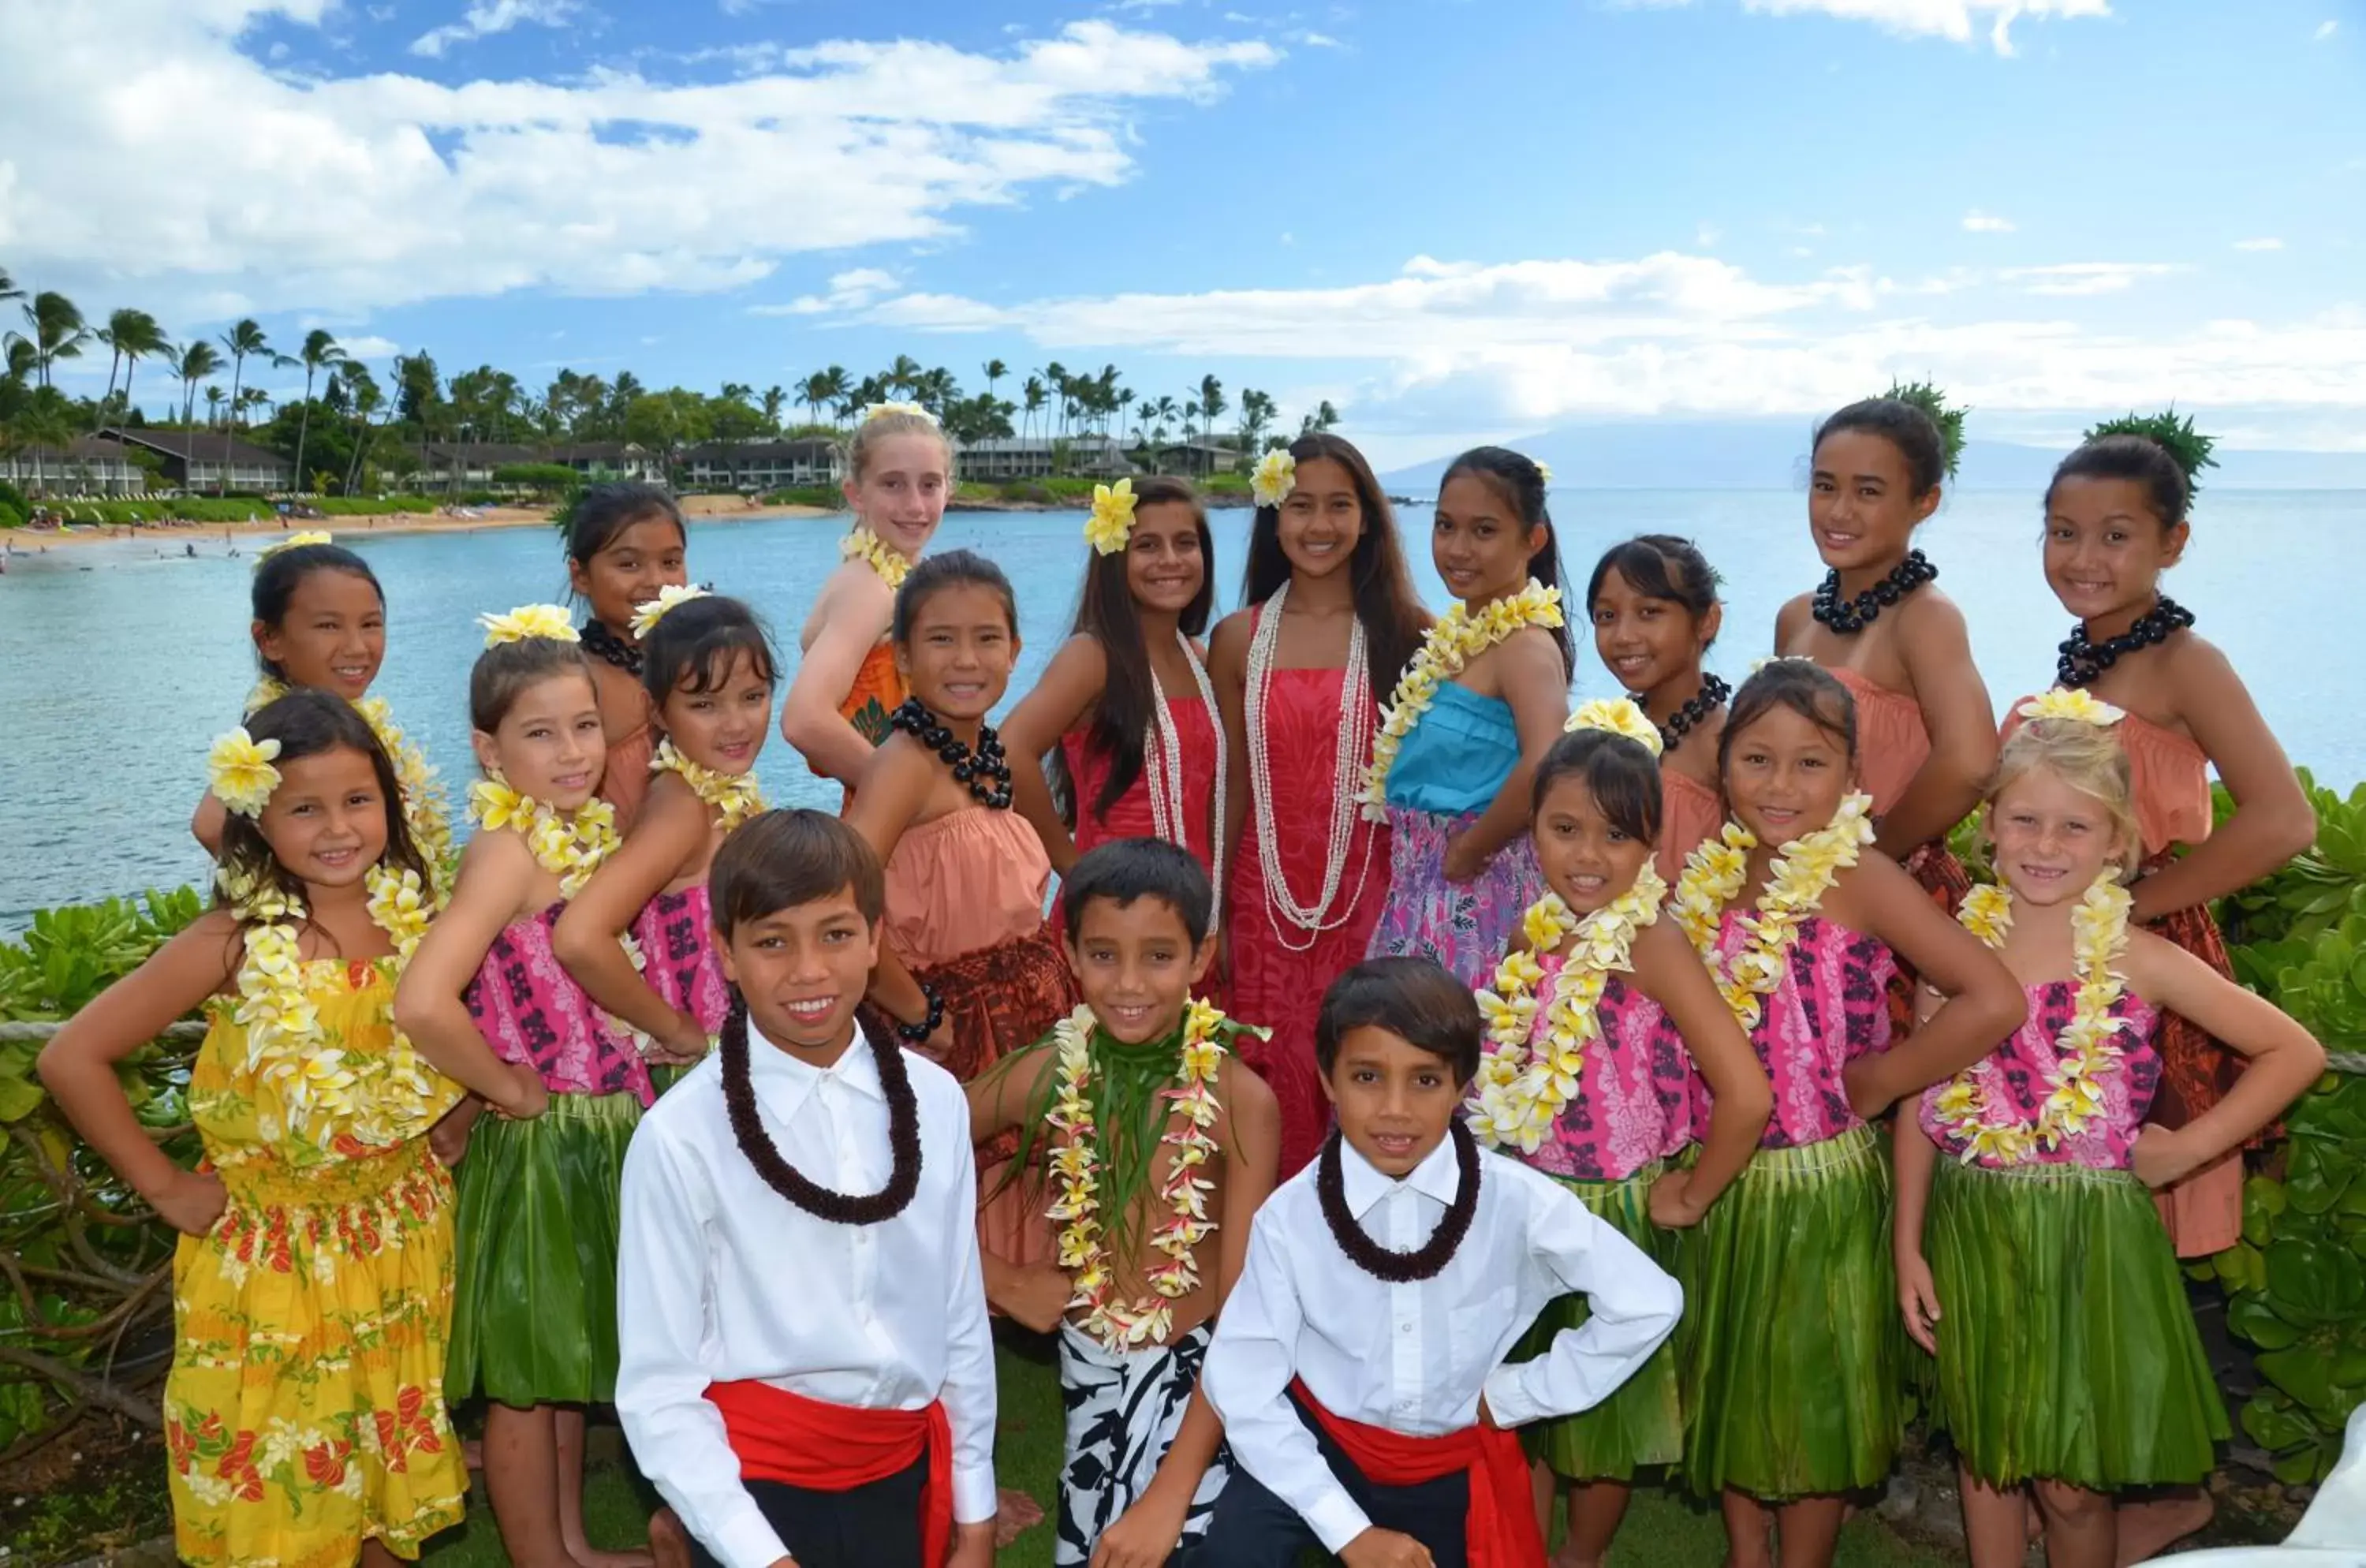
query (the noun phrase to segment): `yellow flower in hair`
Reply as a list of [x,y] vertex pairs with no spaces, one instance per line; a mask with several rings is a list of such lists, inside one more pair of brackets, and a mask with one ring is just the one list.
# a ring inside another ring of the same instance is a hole
[[231,813],[258,818],[281,780],[281,773],[273,764],[282,747],[276,738],[255,742],[242,726],[216,738],[208,752],[208,788]]
[[482,614],[477,619],[486,631],[485,647],[490,648],[506,643],[533,639],[544,639],[572,643],[580,641],[580,635],[564,607],[547,604],[524,604],[503,614]]
[[2081,688],[2057,687],[2022,704],[2016,710],[2021,716],[2030,719],[2064,719],[2106,728],[2117,724],[2124,716],[2124,710],[2096,698]]
[[1106,557],[1125,549],[1133,523],[1136,502],[1130,479],[1120,479],[1115,485],[1096,484],[1091,509],[1085,526],[1085,536],[1098,554]]
[[1296,460],[1285,447],[1268,452],[1256,465],[1251,477],[1252,500],[1258,507],[1278,506],[1294,491]]
[[312,546],[327,545],[332,543],[332,536],[328,531],[301,531],[282,540],[271,543],[259,549],[254,556],[254,566],[259,569],[263,562],[272,556],[286,550]]
[[665,615],[682,604],[712,595],[707,589],[692,585],[667,585],[660,588],[656,598],[640,605],[632,616],[631,626],[636,637],[646,637]]
[[1541,483],[1549,488],[1552,482],[1553,475],[1550,467],[1541,459],[1531,459],[1540,477]]
[[1663,739],[1658,728],[1633,700],[1623,697],[1591,700],[1578,706],[1565,725],[1565,731],[1600,730],[1621,735],[1638,742],[1656,758],[1663,750]]
[[936,416],[920,404],[909,401],[888,400],[869,404],[863,412],[862,422],[866,423],[881,417],[899,414],[915,416],[936,423]]

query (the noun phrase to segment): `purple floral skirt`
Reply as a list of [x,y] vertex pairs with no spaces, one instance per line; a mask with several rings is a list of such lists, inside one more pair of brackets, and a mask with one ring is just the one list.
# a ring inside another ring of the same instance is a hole
[[1524,834],[1498,852],[1475,878],[1465,885],[1449,882],[1442,872],[1448,837],[1478,819],[1477,812],[1451,817],[1391,806],[1391,879],[1386,902],[1368,949],[1368,956],[1430,956],[1474,988],[1483,985],[1504,954],[1527,907],[1542,896],[1544,885],[1530,837]]

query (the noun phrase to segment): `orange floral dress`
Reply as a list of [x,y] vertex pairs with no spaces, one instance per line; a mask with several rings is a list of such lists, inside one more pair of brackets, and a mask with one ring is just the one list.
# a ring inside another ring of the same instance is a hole
[[319,1015],[321,1045],[312,1057],[353,1075],[341,1105],[314,1111],[306,1134],[288,1130],[286,1100],[250,1057],[246,1030],[221,998],[192,1068],[188,1101],[210,1166],[227,1189],[227,1207],[207,1236],[181,1238],[174,1269],[176,1347],[163,1397],[178,1555],[199,1568],[270,1563],[279,1568],[347,1568],[371,1538],[402,1558],[417,1558],[423,1540],[463,1518],[466,1476],[443,1398],[443,1373],[454,1283],[451,1179],[428,1150],[425,1132],[459,1097],[458,1088],[422,1066],[406,1074],[391,1061],[393,962],[324,959],[304,964],[304,991]]

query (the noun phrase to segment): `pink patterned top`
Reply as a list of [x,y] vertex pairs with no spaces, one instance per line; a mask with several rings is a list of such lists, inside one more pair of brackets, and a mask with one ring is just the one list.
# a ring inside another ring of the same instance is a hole
[[[1842,1077],[1844,1067],[1858,1057],[1886,1049],[1890,1035],[1886,990],[1897,964],[1886,943],[1812,914],[1803,920],[1789,955],[1788,970],[1773,993],[1761,998],[1761,1019],[1751,1033],[1753,1046],[1770,1079],[1774,1105],[1760,1144],[1765,1149],[1803,1146],[1832,1138],[1864,1123],[1848,1104]],[[1729,960],[1741,945],[1740,912],[1729,909],[1721,924],[1716,952]],[[1696,1124],[1706,1126],[1711,1096],[1696,1074]]]
[[[1692,1140],[1691,1064],[1683,1042],[1659,1005],[1619,976],[1611,976],[1596,1006],[1601,1039],[1585,1049],[1578,1091],[1565,1106],[1549,1138],[1534,1155],[1520,1156],[1526,1164],[1564,1179],[1623,1181],[1648,1165],[1678,1152]],[[1531,1039],[1541,1042],[1548,1031],[1549,1000],[1565,962],[1561,957],[1547,954],[1538,959],[1546,977],[1538,994],[1548,1005],[1540,1007]]]
[[673,893],[659,893],[643,908],[632,930],[645,961],[644,979],[666,1004],[691,1014],[711,1036],[720,1031],[729,1006],[729,989],[717,957],[707,884],[700,883]]
[[[2115,1170],[2128,1168],[2131,1148],[2159,1082],[2161,1065],[2154,1042],[2158,1011],[2132,991],[2124,991],[2110,1013],[2128,1025],[2118,1035],[2122,1052],[2118,1070],[2101,1077],[2102,1113],[2079,1133],[2063,1139],[2054,1149],[2037,1149],[2022,1164]],[[2051,1073],[2063,1055],[2056,1046],[2057,1036],[2074,1015],[2077,982],[2063,980],[2025,987],[2029,1007],[2027,1022],[1972,1070],[1983,1078],[1990,1100],[2023,1121],[2034,1121],[2051,1089]],[[1960,1159],[1966,1145],[1938,1119],[1936,1107],[1945,1082],[1926,1089],[1919,1103],[1919,1123],[1939,1150]],[[1985,1154],[1974,1162],[1993,1169],[2003,1162]]]
[[496,1056],[504,1062],[535,1066],[550,1092],[599,1095],[630,1092],[647,1108],[655,1099],[647,1066],[627,1035],[597,1008],[555,957],[550,933],[566,905],[557,901],[537,915],[512,922],[499,933],[462,999]]

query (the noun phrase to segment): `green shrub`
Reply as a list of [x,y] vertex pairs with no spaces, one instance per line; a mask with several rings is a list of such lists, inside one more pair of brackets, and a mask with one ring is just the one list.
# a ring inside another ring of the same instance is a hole
[[499,486],[527,488],[540,492],[559,493],[569,491],[579,477],[576,470],[568,464],[514,464],[497,467],[492,473],[493,483]]
[[799,486],[784,488],[763,496],[764,504],[773,506],[790,505],[817,507],[834,511],[845,509],[843,493],[832,486]]
[[1042,504],[1048,503],[1054,499],[1053,493],[1045,482],[1015,480],[1002,484],[997,493],[1001,501],[1011,502]]

